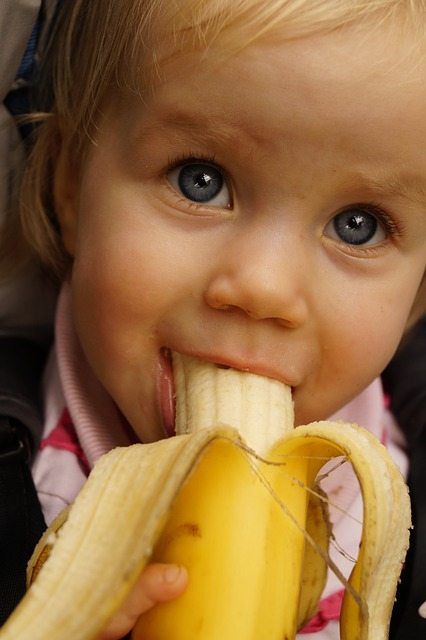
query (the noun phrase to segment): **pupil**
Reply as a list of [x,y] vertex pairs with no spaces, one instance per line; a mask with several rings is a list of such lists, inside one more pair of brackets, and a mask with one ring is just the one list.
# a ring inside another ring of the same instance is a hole
[[210,184],[212,180],[210,176],[205,173],[201,173],[195,182],[195,186],[201,188],[206,187]]
[[360,215],[355,215],[350,218],[350,219],[348,223],[349,228],[354,229],[360,229],[362,226],[364,222],[364,217]]

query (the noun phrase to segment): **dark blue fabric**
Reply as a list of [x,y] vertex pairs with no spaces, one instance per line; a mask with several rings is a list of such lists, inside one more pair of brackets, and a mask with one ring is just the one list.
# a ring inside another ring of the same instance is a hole
[[43,19],[42,13],[40,10],[36,23],[35,23],[25,51],[21,61],[17,75],[17,79],[22,79],[29,80],[32,74],[34,63],[34,58],[42,25]]
[[[4,104],[11,114],[15,116],[27,114],[31,111],[30,93],[37,69],[36,54],[38,47],[40,35],[44,26],[45,15],[42,7],[39,12],[20,64],[16,77],[17,86],[9,92],[5,99]],[[22,138],[26,139],[32,130],[32,127],[28,125],[21,125],[20,131]],[[58,9],[63,0],[57,0],[56,5]]]
[[[23,115],[29,113],[30,109],[30,101],[29,94],[31,83],[31,79],[35,70],[35,54],[37,49],[38,41],[43,22],[43,15],[41,10],[40,10],[18,70],[16,81],[20,81],[14,89],[9,92],[5,99],[4,103],[6,107],[13,116]],[[18,128],[23,139],[27,138],[33,129],[30,125],[22,125]]]

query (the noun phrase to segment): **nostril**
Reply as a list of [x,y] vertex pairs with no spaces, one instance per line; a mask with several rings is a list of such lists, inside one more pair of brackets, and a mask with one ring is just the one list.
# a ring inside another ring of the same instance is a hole
[[208,285],[203,295],[205,303],[214,311],[227,313],[229,318],[237,317],[241,314],[256,321],[265,320],[273,321],[287,328],[295,328],[299,326],[305,321],[307,312],[305,294],[303,282],[296,278],[288,278],[282,275],[275,277],[252,265],[243,263],[239,270],[230,273],[217,275]]

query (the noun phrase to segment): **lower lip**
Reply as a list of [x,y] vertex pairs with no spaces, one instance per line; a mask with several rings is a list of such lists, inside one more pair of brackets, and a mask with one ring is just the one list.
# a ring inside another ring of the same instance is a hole
[[158,387],[158,393],[164,432],[167,437],[175,436],[175,392],[173,378],[172,364],[170,351],[163,347],[160,352],[159,364]]

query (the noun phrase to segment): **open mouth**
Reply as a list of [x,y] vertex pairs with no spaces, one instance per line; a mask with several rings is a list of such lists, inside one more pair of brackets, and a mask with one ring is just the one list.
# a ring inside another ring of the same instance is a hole
[[[163,429],[166,437],[170,437],[176,435],[175,425],[176,413],[176,391],[174,381],[172,351],[168,348],[164,347],[160,349],[158,387],[158,395]],[[230,369],[230,365],[220,364],[215,364],[219,369]]]
[[[176,417],[176,390],[174,380],[172,351],[168,348],[164,347],[160,349],[158,387],[158,396],[163,429],[166,437],[171,437],[176,435],[175,423]],[[214,364],[218,369],[231,369],[230,365],[220,364]]]
[[167,437],[175,436],[175,412],[176,396],[174,382],[171,350],[163,347],[160,351],[158,386],[158,395],[159,399],[164,432]]

